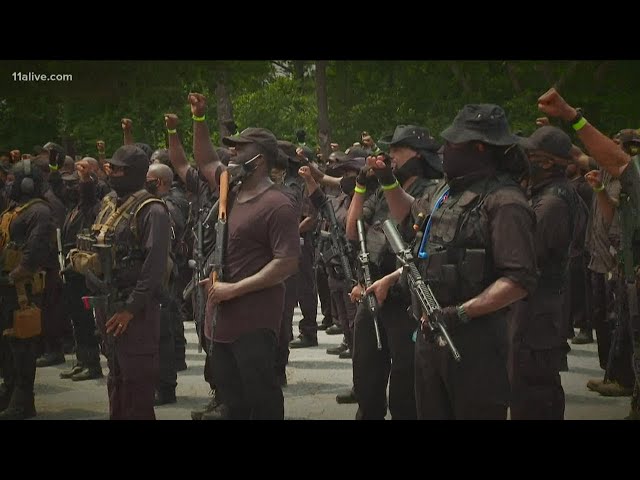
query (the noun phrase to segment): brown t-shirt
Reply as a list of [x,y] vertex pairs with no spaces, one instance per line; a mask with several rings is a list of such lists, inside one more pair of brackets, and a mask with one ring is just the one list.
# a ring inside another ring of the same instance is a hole
[[[274,258],[300,257],[300,243],[298,230],[299,210],[286,195],[274,187],[245,203],[234,202],[228,216],[228,236],[224,275],[224,281],[234,283],[258,273]],[[284,306],[284,284],[280,283],[272,287],[250,293],[222,303],[219,308],[214,340],[223,343],[231,343],[244,334],[263,328],[271,329],[278,334]]]

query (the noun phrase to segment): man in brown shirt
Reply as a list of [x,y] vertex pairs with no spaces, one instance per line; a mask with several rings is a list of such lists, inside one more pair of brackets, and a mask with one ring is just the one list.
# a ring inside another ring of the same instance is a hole
[[[249,127],[236,136],[224,138],[223,143],[235,147],[237,154],[228,165],[232,184],[240,179],[239,186],[230,193],[228,215],[228,236],[224,262],[224,279],[213,284],[205,280],[208,291],[208,310],[217,309],[212,351],[213,376],[221,403],[202,419],[284,419],[284,401],[281,387],[277,382],[274,365],[278,335],[284,307],[284,280],[296,272],[300,250],[298,227],[298,210],[287,196],[273,185],[269,173],[278,156],[277,140],[269,130]],[[201,171],[210,183],[219,181],[221,172],[226,168],[220,161],[212,144],[205,120],[206,98],[199,94],[189,94],[194,123],[195,158],[201,157],[204,166]]]

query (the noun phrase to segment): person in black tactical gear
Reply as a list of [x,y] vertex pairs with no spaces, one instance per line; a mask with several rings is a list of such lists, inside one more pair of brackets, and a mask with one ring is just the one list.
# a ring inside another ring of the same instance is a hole
[[[360,304],[355,317],[353,359],[355,397],[359,406],[356,419],[384,419],[387,412],[386,389],[389,384],[389,410],[393,419],[416,419],[416,408],[414,390],[414,362],[412,334],[416,327],[416,320],[406,312],[411,301],[395,287],[378,311],[378,321],[383,350],[378,350],[373,320],[364,302]],[[355,193],[349,209],[346,226],[346,232],[348,240],[357,241],[356,221],[361,215],[366,229],[366,243],[370,254],[372,280],[377,280],[396,270],[396,258],[389,246],[381,227],[391,213],[384,193],[402,187],[410,196],[419,197],[436,189],[442,176],[442,165],[436,153],[439,146],[426,128],[413,125],[398,125],[390,142],[390,157],[383,156],[377,157],[382,165],[375,171],[380,187],[364,202],[368,187],[366,172],[362,169],[356,179]],[[362,286],[355,286],[351,292],[352,300],[357,300],[364,293]],[[369,157],[367,161],[372,164],[377,158]]]
[[600,166],[615,178],[619,178],[621,185],[620,204],[618,209],[621,226],[620,266],[624,279],[623,283],[625,296],[621,299],[629,317],[629,327],[633,348],[633,367],[636,379],[631,404],[631,411],[627,418],[640,420],[640,312],[638,306],[638,267],[640,263],[640,172],[640,145],[627,152],[589,123],[577,109],[568,104],[555,88],[551,88],[538,99],[538,108],[551,117],[559,117],[574,129],[589,153]]
[[[42,301],[43,311],[43,328],[41,341],[42,353],[36,361],[37,368],[65,363],[64,350],[64,338],[72,336],[70,320],[63,314],[62,295],[62,283],[59,273],[57,261],[54,267],[46,270],[45,284]],[[49,142],[43,147],[44,151],[33,160],[34,167],[41,170],[43,178],[43,199],[48,203],[52,213],[55,227],[62,229],[66,215],[64,183],[59,172],[65,160],[65,154],[64,149],[55,143]]]
[[[100,352],[99,339],[92,313],[84,307],[82,297],[90,295],[84,277],[80,274],[65,266],[63,288],[64,310],[71,318],[76,349],[76,361],[70,370],[61,373],[60,378],[76,381],[82,381],[103,377],[103,372],[100,363]],[[76,163],[76,173],[62,176],[65,182],[72,182],[76,184],[78,199],[77,205],[68,212],[62,229],[61,236],[63,251],[65,258],[71,249],[75,248],[79,234],[83,235],[89,232],[100,209],[100,201],[97,196],[98,182],[96,176],[91,175],[91,164],[84,158]]]
[[[496,104],[473,104],[465,106],[441,135],[446,141],[443,152],[443,168],[447,182],[434,193],[417,200],[396,188],[387,197],[393,219],[405,219],[409,213],[424,232],[415,257],[424,259],[417,263],[421,274],[430,287],[441,308],[434,313],[446,327],[462,358],[458,364],[438,333],[430,331],[423,311],[415,348],[415,396],[418,419],[506,419],[510,389],[507,371],[507,341],[506,307],[534,290],[537,278],[533,232],[535,217],[519,184],[528,168],[526,159],[515,146],[519,138],[511,134],[504,110]],[[388,289],[400,278],[401,271],[396,271],[370,287],[380,302],[385,301]]]
[[[156,391],[155,404],[160,405],[176,402],[175,390],[177,385],[177,379],[178,363],[185,363],[185,353],[184,328],[177,300],[182,294],[182,290],[178,291],[176,287],[177,273],[176,258],[178,243],[183,234],[188,214],[189,205],[185,198],[177,191],[171,188],[174,175],[170,168],[164,164],[155,163],[150,166],[146,179],[146,189],[152,194],[163,200],[168,208],[172,228],[171,239],[171,249],[174,266],[169,287],[164,293],[160,308],[160,341],[159,350],[160,368],[159,383]],[[181,336],[184,342],[177,342],[176,336]],[[178,345],[182,346],[180,351],[175,350]]]
[[526,152],[531,165],[529,184],[531,195],[530,202],[536,216],[535,239],[537,264],[540,274],[537,288],[527,299],[514,303],[509,320],[510,353],[509,370],[512,390],[510,406],[511,419],[560,420],[564,419],[565,399],[559,371],[567,371],[567,332],[570,320],[563,309],[566,299],[571,254],[582,241],[578,236],[585,231],[588,215],[587,207],[565,175],[566,168],[571,159],[571,140],[561,129],[551,126],[543,126],[526,139],[521,140],[520,145]]
[[41,330],[41,301],[43,286],[43,269],[56,267],[55,246],[55,231],[49,206],[42,198],[43,179],[40,170],[32,165],[32,160],[18,161],[13,167],[14,181],[11,188],[9,205],[0,218],[0,331],[0,356],[4,380],[0,387],[0,420],[19,420],[34,417],[36,413],[34,402],[34,385],[36,369],[36,339]]
[[[108,386],[110,419],[155,419],[154,407],[154,394],[158,380],[160,320],[160,306],[161,290],[168,280],[170,271],[169,252],[171,229],[166,205],[144,189],[148,166],[148,155],[134,145],[126,145],[115,151],[107,167],[109,183],[114,191],[105,197],[89,238],[84,241],[79,237],[77,252],[70,252],[71,265],[86,276],[88,285],[96,297],[93,301],[96,322],[100,331],[109,367]],[[82,258],[89,259],[83,265]]]
[[[187,225],[188,230],[195,229],[199,222],[204,222],[209,216],[210,211],[217,199],[218,194],[216,184],[210,185],[203,174],[203,163],[197,163],[198,169],[190,166],[177,131],[178,121],[177,115],[169,113],[165,115],[165,124],[169,133],[169,153],[170,161],[176,174],[184,184],[191,203],[189,217]],[[210,401],[204,406],[191,412],[192,419],[200,420],[204,414],[213,410],[219,403],[216,396],[216,391],[212,376],[212,369],[209,344],[206,336],[202,335],[198,340],[206,355],[203,377],[210,387],[211,395]],[[213,251],[215,239],[215,228],[203,228],[203,242],[202,249],[205,259]],[[199,313],[196,308],[195,294],[184,301],[192,304],[192,317],[204,319],[204,305]],[[194,234],[187,237],[193,240],[193,244],[189,246],[188,252],[193,254],[196,247],[197,239]],[[189,275],[191,281],[195,281],[195,270],[191,270]],[[214,226],[215,218],[215,211],[210,218],[210,226]]]
[[[297,169],[300,161],[296,154],[296,146],[288,141],[279,140],[277,143],[278,147],[278,156],[270,173],[272,181],[283,188],[283,192],[288,195],[298,212],[298,216],[302,214],[303,196],[303,187],[297,175]],[[287,385],[286,368],[290,354],[289,343],[293,338],[293,321],[294,309],[298,302],[298,284],[300,280],[298,273],[289,277],[284,281],[285,291],[283,313],[276,350],[275,368],[277,381],[283,387]]]

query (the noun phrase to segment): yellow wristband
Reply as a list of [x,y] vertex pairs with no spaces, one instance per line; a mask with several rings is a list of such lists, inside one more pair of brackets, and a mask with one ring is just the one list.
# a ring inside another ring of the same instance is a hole
[[175,134],[177,133],[177,129],[167,129],[167,133],[171,134]]
[[192,115],[192,117],[193,121],[200,122],[206,121],[205,120],[205,115],[204,115],[201,117],[197,117],[196,115]]
[[381,187],[383,191],[387,191],[392,190],[400,186],[398,181],[396,178],[396,180],[393,184],[389,185],[381,185]]
[[54,166],[50,164],[49,167],[51,171],[56,171],[60,168],[58,166]]
[[604,184],[601,184],[601,186],[596,188],[593,188],[593,191],[597,193],[603,191],[605,188]]
[[357,193],[362,194],[366,193],[366,187],[360,187],[357,183],[354,190]]
[[582,118],[572,125],[572,127],[575,131],[579,131],[580,130],[588,123],[586,119],[583,116]]

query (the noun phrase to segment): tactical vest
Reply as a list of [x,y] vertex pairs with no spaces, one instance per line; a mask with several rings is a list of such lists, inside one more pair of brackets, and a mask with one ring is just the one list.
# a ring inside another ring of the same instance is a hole
[[567,204],[569,212],[570,236],[571,240],[567,250],[567,254],[563,258],[562,262],[548,262],[541,271],[538,284],[543,287],[554,290],[559,290],[564,288],[568,279],[569,259],[578,255],[583,251],[584,245],[584,235],[588,218],[588,209],[579,195],[570,186],[556,183],[547,186],[532,199],[531,205],[535,209],[544,196],[549,195],[555,196],[563,200]]
[[[68,253],[73,270],[84,275],[90,270],[97,275],[102,275],[99,261],[93,245],[109,245],[112,249],[114,283],[116,287],[125,289],[135,286],[145,258],[143,247],[137,225],[137,215],[143,207],[152,203],[160,203],[168,211],[165,203],[152,195],[147,190],[142,189],[129,196],[121,206],[117,207],[115,192],[104,197],[101,210],[98,214],[90,232],[84,232],[78,235],[77,248]],[[173,262],[168,260],[164,283],[168,283],[169,275],[173,268]]]
[[[435,296],[442,306],[453,305],[467,300],[479,294],[499,277],[493,264],[493,260],[489,220],[483,207],[486,198],[493,192],[501,188],[512,188],[520,190],[520,186],[510,177],[506,175],[498,176],[478,181],[463,191],[453,193],[434,214],[427,248],[428,258],[420,262],[419,268],[426,282],[430,284]],[[435,194],[435,199],[439,197],[448,186],[443,183]]]
[[[19,265],[22,260],[22,253],[23,245],[19,245],[11,241],[10,232],[10,228],[13,221],[23,212],[36,203],[47,203],[39,198],[35,198],[22,205],[8,209],[3,212],[0,217],[0,276],[5,277],[14,269]],[[43,288],[42,274],[36,273],[32,281],[32,293],[36,294],[41,292]]]

